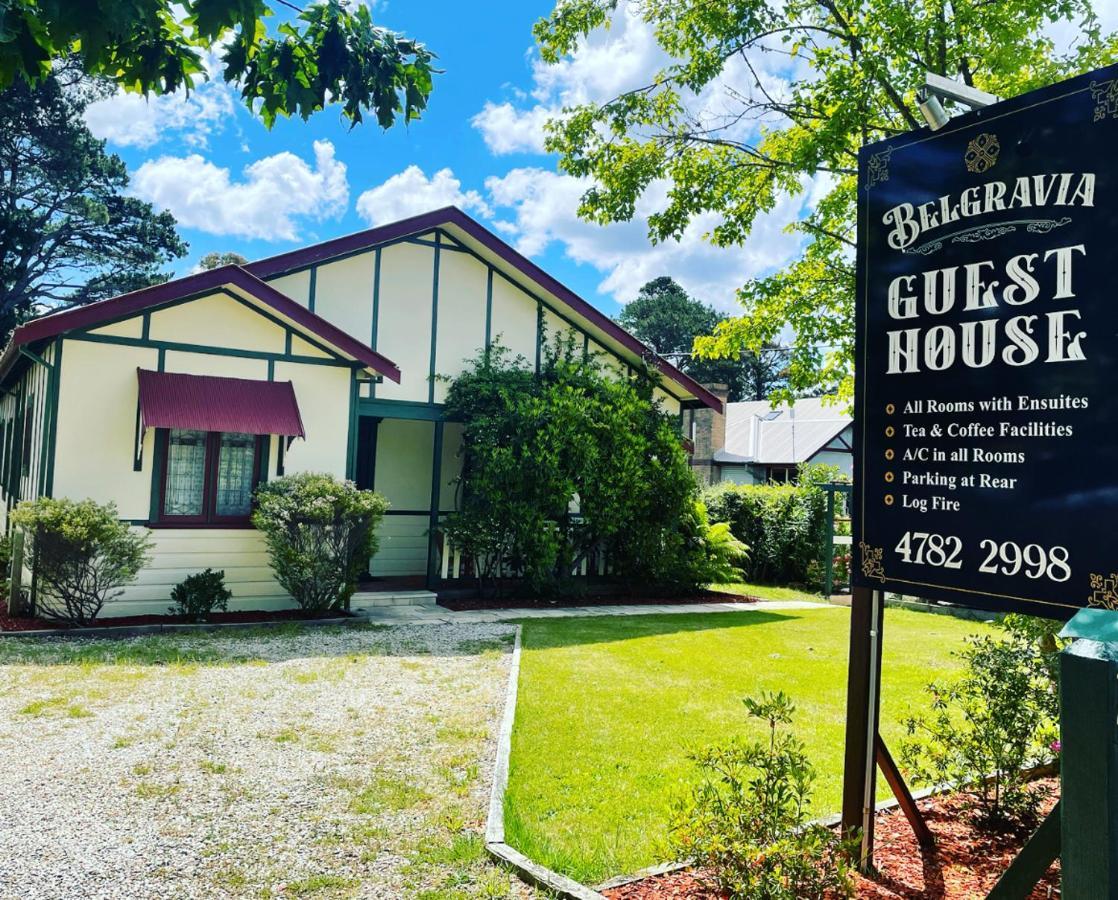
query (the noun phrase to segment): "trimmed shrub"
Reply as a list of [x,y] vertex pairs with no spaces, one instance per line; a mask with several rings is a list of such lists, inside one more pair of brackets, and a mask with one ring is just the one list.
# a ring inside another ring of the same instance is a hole
[[346,608],[356,587],[358,577],[377,548],[375,531],[389,505],[380,494],[358,489],[353,482],[339,480],[328,474],[298,473],[263,483],[257,489],[253,523],[265,536],[273,569],[279,582],[291,595],[302,610],[315,613]]
[[712,747],[692,755],[701,776],[688,801],[677,806],[672,826],[672,839],[679,858],[693,859],[699,869],[709,872],[718,893],[737,900],[801,900],[853,895],[852,864],[855,858],[854,845],[842,841],[834,831],[808,821],[811,791],[816,775],[801,741],[788,731],[796,708],[786,695],[780,692],[743,701],[750,717],[764,722],[768,730],[763,739],[746,742],[736,739],[723,746]]
[[12,514],[12,522],[26,531],[26,545],[36,576],[38,614],[76,627],[92,624],[106,602],[119,595],[124,587],[132,582],[147,562],[151,544],[148,532],[136,530],[120,521],[114,504],[98,504],[91,500],[76,501],[64,498],[40,498],[22,503]]
[[703,494],[711,520],[728,522],[735,537],[751,548],[743,569],[748,581],[811,584],[824,552],[827,530],[826,516],[827,504],[825,491],[811,483],[789,484],[739,485],[724,482],[710,488]]
[[206,622],[214,610],[226,612],[228,601],[233,594],[224,584],[224,570],[215,571],[210,568],[190,575],[172,589],[171,595],[172,605],[168,611],[171,615],[178,616],[192,622]]

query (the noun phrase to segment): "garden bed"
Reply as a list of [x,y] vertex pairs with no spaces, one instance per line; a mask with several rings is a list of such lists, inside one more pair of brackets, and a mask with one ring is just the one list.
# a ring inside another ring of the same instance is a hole
[[[212,613],[205,624],[250,624],[274,622],[297,622],[327,618],[345,618],[353,615],[347,611],[309,612],[299,609],[280,610],[248,610]],[[97,620],[91,628],[122,628],[159,625],[175,625],[196,624],[181,616],[152,614],[133,616],[105,617]],[[66,629],[79,632],[90,630],[36,617],[13,617],[0,610],[0,632]]]
[[[859,877],[855,897],[876,900],[969,900],[987,895],[1031,834],[1027,831],[994,834],[974,829],[958,795],[931,797],[918,802],[938,843],[934,849],[922,850],[903,814],[897,807],[876,815],[875,860],[877,875]],[[686,869],[636,881],[603,891],[608,900],[722,900],[723,895],[705,888],[700,873]],[[1059,866],[1057,862],[1029,897],[1039,900],[1059,895]],[[1041,808],[1045,815],[1055,803],[1058,780],[1053,778],[1037,780],[1035,788],[1052,792]]]

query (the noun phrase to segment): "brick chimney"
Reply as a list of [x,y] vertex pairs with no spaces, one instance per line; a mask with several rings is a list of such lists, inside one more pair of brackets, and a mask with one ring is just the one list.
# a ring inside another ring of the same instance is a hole
[[[689,411],[684,418],[685,436],[691,437],[694,444],[694,451],[691,460],[692,467],[700,484],[707,485],[715,483],[720,475],[718,469],[713,463],[713,457],[716,451],[724,449],[726,440],[726,418],[724,412],[718,413],[706,406]],[[726,404],[728,396],[728,385],[715,383],[702,385]]]

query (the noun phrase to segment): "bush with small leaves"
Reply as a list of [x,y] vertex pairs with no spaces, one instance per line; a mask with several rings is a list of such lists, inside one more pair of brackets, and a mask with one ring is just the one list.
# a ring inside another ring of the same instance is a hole
[[298,473],[262,483],[256,492],[257,505],[252,522],[264,535],[276,578],[303,610],[314,613],[346,608],[361,573],[376,550],[375,531],[389,505],[380,494],[358,489],[353,482],[339,480],[328,474]]
[[816,773],[806,755],[803,743],[788,731],[795,711],[793,702],[781,692],[743,701],[750,717],[765,722],[768,732],[763,739],[746,742],[739,739],[692,755],[701,776],[688,801],[677,806],[672,827],[673,844],[681,857],[693,859],[698,871],[714,881],[713,887],[732,900],[821,900],[826,896],[853,896],[854,844],[842,840],[835,831],[808,821],[809,800]]
[[121,594],[124,587],[132,582],[146,563],[151,545],[149,534],[120,521],[114,504],[99,504],[92,500],[75,501],[70,499],[43,497],[21,503],[12,514],[12,522],[26,532],[25,552],[32,563],[36,577],[37,612],[44,617],[77,626],[91,625],[106,602]]
[[171,595],[172,605],[168,610],[169,614],[186,619],[191,622],[206,622],[214,610],[225,612],[232,593],[224,584],[224,570],[215,571],[210,568],[190,575],[172,589]]
[[1005,628],[1005,637],[980,636],[971,638],[957,655],[966,665],[961,675],[927,685],[931,709],[906,720],[907,737],[901,746],[901,760],[914,782],[931,785],[952,782],[968,799],[980,826],[994,830],[1035,823],[1044,792],[1028,785],[1026,770],[1051,761],[1057,733],[1058,699],[1049,656],[1054,656],[1036,636],[1046,633],[1043,627],[1030,628],[1026,617],[1020,617]]

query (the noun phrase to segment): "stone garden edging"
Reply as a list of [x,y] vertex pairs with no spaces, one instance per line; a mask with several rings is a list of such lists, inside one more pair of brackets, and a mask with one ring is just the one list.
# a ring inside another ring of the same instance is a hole
[[486,851],[496,860],[512,868],[521,879],[569,900],[604,900],[601,894],[569,878],[538,864],[505,842],[504,813],[504,798],[508,782],[512,730],[515,718],[521,651],[522,625],[517,625],[515,635],[505,707],[498,734],[497,750],[485,834]]

